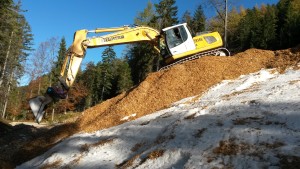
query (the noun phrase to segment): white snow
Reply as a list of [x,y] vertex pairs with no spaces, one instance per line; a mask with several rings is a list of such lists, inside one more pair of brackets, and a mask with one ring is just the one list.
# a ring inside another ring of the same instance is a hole
[[123,117],[125,118],[119,119],[122,121],[126,121],[130,119],[131,117],[135,117],[136,115],[136,113],[133,114],[129,116]]
[[[178,169],[185,168],[235,168],[280,168],[280,156],[300,156],[300,70],[289,70],[282,75],[273,70],[262,70],[255,73],[242,76],[235,80],[226,80],[214,86],[201,96],[190,97],[172,104],[170,108],[156,112],[133,121],[127,122],[121,125],[91,133],[80,133],[66,139],[45,153],[17,167],[18,168],[39,168],[47,166],[59,168],[101,168],[105,169],[116,168],[147,168],[151,169],[166,168]],[[127,120],[136,115],[134,114],[123,120]]]

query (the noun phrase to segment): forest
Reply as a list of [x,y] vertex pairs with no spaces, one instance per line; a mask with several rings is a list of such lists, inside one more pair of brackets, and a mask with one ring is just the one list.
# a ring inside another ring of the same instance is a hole
[[[139,12],[132,22],[137,25],[146,25],[160,30],[171,25],[187,22],[193,35],[203,31],[219,31],[224,38],[226,48],[233,54],[252,48],[274,50],[290,48],[300,44],[300,0],[281,0],[275,5],[263,4],[250,9],[232,4],[230,9],[224,10],[225,2],[220,0],[206,0],[207,3],[198,6],[195,11],[185,11],[182,17],[177,15],[180,7],[176,6],[176,0],[161,0],[156,4],[148,3],[144,10]],[[33,116],[28,107],[28,99],[44,93],[46,89],[57,81],[63,61],[68,49],[64,37],[58,38],[51,37],[38,45],[37,49],[32,49],[33,37],[31,28],[24,15],[25,9],[21,9],[21,2],[16,3],[11,0],[5,0],[0,2],[0,77],[0,94],[2,98],[0,102],[0,114],[2,119],[11,120],[32,120]],[[46,115],[46,120],[55,121],[54,114],[67,114],[67,112],[81,112],[121,93],[129,91],[143,81],[149,73],[157,71],[163,66],[162,60],[150,44],[140,43],[127,45],[123,56],[117,56],[113,47],[107,47],[99,56],[103,59],[97,63],[89,62],[78,74],[75,84],[70,91],[67,99],[52,104]],[[209,18],[205,16],[204,9],[211,6],[216,10],[216,16]],[[20,78],[26,74],[30,77],[30,83],[25,86],[20,86]],[[31,64],[26,64],[29,58]],[[35,57],[30,58],[30,54]]]

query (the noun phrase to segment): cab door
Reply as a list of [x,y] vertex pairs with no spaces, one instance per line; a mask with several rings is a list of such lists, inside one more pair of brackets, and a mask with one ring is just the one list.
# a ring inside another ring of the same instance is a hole
[[184,43],[184,40],[180,32],[180,31],[179,27],[175,27],[166,31],[166,41],[170,51],[172,55],[174,55],[182,53],[186,51],[186,47]]
[[[165,33],[167,45],[172,55],[175,55],[183,53],[190,50],[195,49],[195,45],[191,37],[189,39],[189,35],[185,26],[186,25],[179,25],[181,26],[173,27],[171,28],[166,30]],[[190,40],[191,42],[188,41]]]

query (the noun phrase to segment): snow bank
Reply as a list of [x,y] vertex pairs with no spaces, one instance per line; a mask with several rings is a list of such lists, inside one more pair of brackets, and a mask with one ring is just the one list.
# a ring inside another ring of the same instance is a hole
[[222,168],[226,167],[237,168],[283,168],[287,161],[291,164],[297,161],[294,157],[300,157],[300,103],[300,70],[288,70],[285,74],[280,74],[273,70],[262,70],[255,73],[244,75],[235,80],[226,80],[214,86],[202,95],[187,98],[172,104],[171,107],[120,125],[91,133],[80,133],[66,139],[45,153],[17,167],[18,168],[105,168],[183,168],[211,168],[215,167]]

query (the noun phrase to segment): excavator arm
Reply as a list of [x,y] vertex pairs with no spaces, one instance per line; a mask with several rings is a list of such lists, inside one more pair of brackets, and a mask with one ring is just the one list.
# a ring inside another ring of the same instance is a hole
[[[106,46],[126,44],[140,42],[148,42],[153,43],[154,48],[157,50],[157,41],[159,34],[159,32],[153,28],[141,26],[132,28],[127,26],[117,28],[99,28],[91,31],[85,30],[80,30],[75,32],[74,39],[73,43],[69,49],[67,56],[65,58],[63,66],[60,74],[63,78],[65,76],[65,72],[67,69],[66,81],[65,79],[65,84],[69,87],[73,85],[78,70],[85,55],[87,48],[94,48]],[[114,33],[97,37],[87,38],[87,33],[103,33],[106,32],[114,32]]]
[[[35,97],[29,100],[29,104],[32,111],[35,116],[37,124],[41,121],[48,104],[54,101],[57,101],[61,99],[65,99],[70,88],[73,84],[76,78],[77,73],[88,48],[95,48],[104,46],[108,46],[126,44],[134,43],[139,42],[149,42],[153,44],[154,48],[158,51],[158,47],[159,31],[149,27],[141,26],[132,27],[126,26],[121,27],[111,28],[99,28],[91,31],[87,30],[79,30],[75,32],[73,42],[69,48],[65,57],[58,81],[54,86],[48,87],[44,95]],[[90,38],[86,36],[90,33],[106,33],[108,32],[114,32],[104,35]]]

